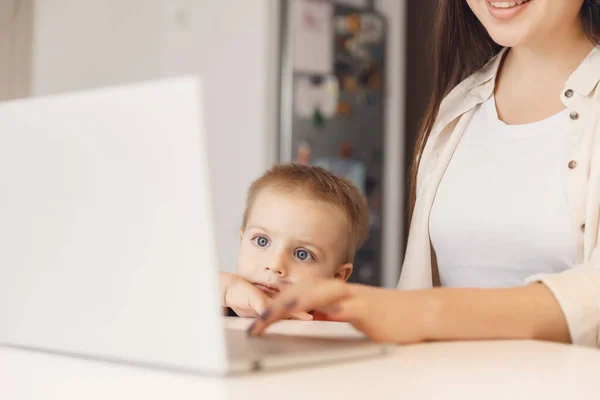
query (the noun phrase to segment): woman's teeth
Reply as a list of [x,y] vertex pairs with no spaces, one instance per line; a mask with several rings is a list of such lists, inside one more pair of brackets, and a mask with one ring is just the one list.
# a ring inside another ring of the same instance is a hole
[[492,7],[499,8],[511,8],[525,3],[531,0],[520,0],[518,1],[504,2],[490,1],[489,3]]

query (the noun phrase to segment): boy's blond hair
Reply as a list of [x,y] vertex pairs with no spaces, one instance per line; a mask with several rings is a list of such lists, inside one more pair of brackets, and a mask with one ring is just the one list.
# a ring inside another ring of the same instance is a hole
[[321,167],[309,166],[297,163],[277,164],[250,185],[247,195],[246,206],[243,218],[242,231],[245,228],[256,197],[264,189],[268,187],[291,190],[299,190],[311,198],[328,203],[343,212],[346,217],[349,226],[348,235],[348,250],[345,262],[352,262],[356,251],[360,248],[368,236],[369,224],[369,212],[366,198],[350,180],[337,176]]

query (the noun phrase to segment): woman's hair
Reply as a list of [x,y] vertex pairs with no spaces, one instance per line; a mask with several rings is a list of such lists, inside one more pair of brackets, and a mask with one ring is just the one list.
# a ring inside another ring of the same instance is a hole
[[[465,0],[438,0],[434,21],[432,52],[434,69],[433,88],[429,103],[416,140],[413,159],[410,171],[409,206],[408,212],[410,222],[416,198],[416,180],[418,167],[423,150],[437,116],[440,105],[444,97],[460,82],[482,67],[501,50],[501,46],[495,43],[473,13]],[[600,0],[584,0],[580,15],[585,33],[593,43],[600,45]]]

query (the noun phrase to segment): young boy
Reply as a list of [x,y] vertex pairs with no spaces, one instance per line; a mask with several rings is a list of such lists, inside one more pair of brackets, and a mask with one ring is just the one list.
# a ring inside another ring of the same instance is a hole
[[[278,165],[269,170],[251,185],[248,192],[246,207],[240,232],[241,240],[237,269],[237,274],[221,273],[221,284],[222,306],[232,310],[240,317],[255,317],[263,311],[270,298],[276,295],[285,286],[313,277],[330,278],[347,280],[352,273],[354,252],[363,244],[368,232],[368,207],[366,199],[350,181],[335,175],[322,168],[293,163]],[[312,319],[311,315],[304,313],[292,316],[301,319]]]

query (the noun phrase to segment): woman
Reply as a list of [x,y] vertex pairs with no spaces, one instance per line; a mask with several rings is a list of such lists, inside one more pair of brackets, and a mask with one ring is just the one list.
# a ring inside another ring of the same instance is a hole
[[596,0],[512,0],[508,3],[485,0],[439,0],[434,52],[436,73],[432,98],[417,147],[413,170],[410,234],[398,291],[334,282],[315,282],[294,287],[281,294],[248,332],[260,335],[266,327],[291,311],[321,309],[332,320],[348,321],[375,340],[402,343],[432,340],[517,338],[548,340],[600,347],[600,251],[599,246],[600,173],[600,3]]

